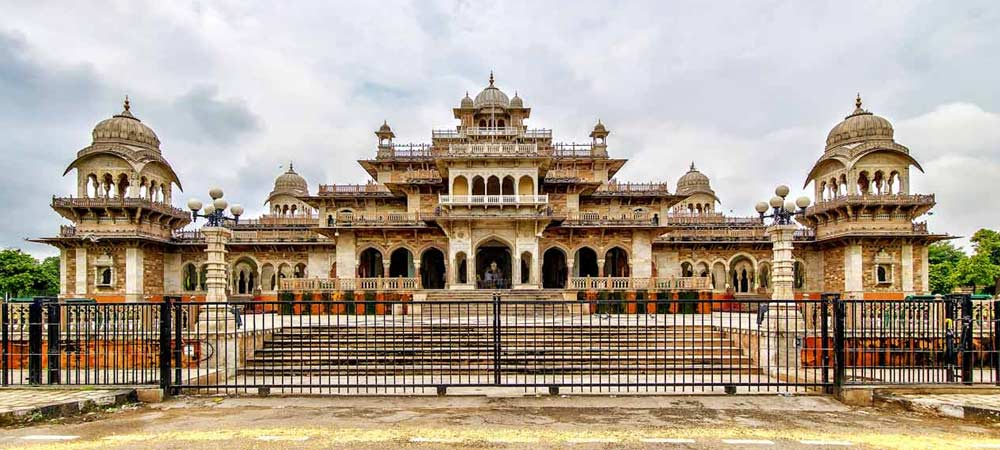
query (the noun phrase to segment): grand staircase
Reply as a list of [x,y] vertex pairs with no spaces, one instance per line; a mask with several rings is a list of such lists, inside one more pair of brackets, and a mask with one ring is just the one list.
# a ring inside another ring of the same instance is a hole
[[732,339],[710,324],[644,315],[583,315],[501,316],[499,328],[491,314],[454,316],[443,314],[432,318],[424,310],[417,316],[335,316],[337,321],[286,326],[275,332],[240,367],[240,376],[266,377],[362,377],[388,380],[403,377],[439,377],[443,383],[492,381],[499,372],[502,381],[522,382],[526,380],[591,379],[605,378],[651,380],[655,377],[677,378],[706,377],[745,377],[761,373]]

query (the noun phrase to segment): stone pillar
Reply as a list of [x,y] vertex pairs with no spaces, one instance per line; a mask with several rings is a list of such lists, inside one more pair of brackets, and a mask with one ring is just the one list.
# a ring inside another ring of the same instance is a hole
[[598,277],[604,277],[605,275],[604,264],[605,266],[605,260],[599,258],[597,262],[599,271]]
[[414,272],[414,276],[416,279],[417,287],[422,289],[422,278],[420,270],[421,268],[421,262],[419,258],[415,258],[413,262]]
[[846,246],[844,250],[844,278],[845,282],[844,291],[844,297],[847,299],[862,299],[864,290],[863,283],[863,258],[862,245],[853,243]]
[[130,247],[125,249],[125,302],[137,302],[142,300],[143,292],[144,258],[143,249],[136,247]]
[[575,263],[575,259],[571,258],[566,259],[567,268],[567,272],[565,281],[564,286],[568,289],[572,287],[570,281],[574,274]]
[[903,244],[901,247],[901,286],[905,297],[915,293],[914,286],[913,248],[912,244]]
[[68,293],[68,285],[69,275],[67,272],[67,265],[68,257],[66,248],[60,248],[60,265],[59,269],[60,277],[60,296],[66,296]]
[[634,278],[648,278],[652,277],[652,266],[653,262],[652,245],[652,238],[649,232],[633,232],[632,249],[629,262],[630,270],[630,276]]
[[516,286],[521,284],[521,255],[519,252],[515,252],[512,256],[511,281],[512,286]]
[[206,227],[201,228],[201,233],[205,236],[207,261],[206,268],[206,302],[227,302],[226,288],[226,255],[227,251],[226,246],[232,236],[232,230],[224,227]]
[[468,284],[474,287],[476,286],[476,261],[475,254],[470,252],[467,256],[466,260],[467,272],[467,280]]
[[794,300],[794,295],[793,289],[794,283],[793,265],[794,265],[792,237],[797,227],[793,225],[773,225],[766,230],[773,246],[772,267],[772,299],[779,300]]
[[356,239],[353,231],[345,230],[340,230],[336,239],[335,247],[336,257],[335,255],[338,271],[337,278],[355,278],[357,274],[358,263],[356,253]]
[[929,250],[927,245],[920,245],[921,273],[921,279],[920,290],[922,294],[926,294],[930,292],[929,289]]
[[383,272],[382,277],[384,278],[388,278],[390,277],[390,273],[391,259],[383,259]]
[[88,265],[87,248],[83,247],[77,247],[75,250],[76,262],[75,285],[75,289],[77,296],[84,297],[86,296],[89,288],[87,280],[88,280],[87,274],[90,269]]

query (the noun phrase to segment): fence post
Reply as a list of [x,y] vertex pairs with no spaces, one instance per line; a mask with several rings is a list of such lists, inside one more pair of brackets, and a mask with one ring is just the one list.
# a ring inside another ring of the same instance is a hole
[[184,320],[185,322],[184,306],[182,305],[181,296],[173,297],[173,317],[174,321],[173,328],[173,347],[172,352],[174,360],[173,362],[174,376],[172,387],[173,393],[178,393],[178,388],[182,383],[182,354],[183,346],[182,331],[185,327]]
[[834,387],[839,390],[845,383],[846,375],[846,350],[845,346],[846,334],[846,306],[843,300],[836,298],[833,300],[834,310]]
[[995,384],[1000,387],[1000,299],[994,299],[992,302],[992,321],[993,326],[992,335],[992,355]]
[[501,295],[497,292],[493,292],[493,313],[494,317],[493,324],[494,361],[494,385],[500,385],[501,381],[501,363],[500,359],[501,351],[500,329],[501,325],[501,320],[500,316],[501,310]]
[[163,391],[164,396],[169,395],[170,391],[172,371],[171,366],[172,355],[171,352],[171,314],[174,297],[169,296],[164,296],[162,302],[158,305],[159,309],[159,358],[160,380],[160,387]]
[[962,351],[961,356],[962,360],[961,365],[961,371],[962,383],[968,385],[973,384],[974,359],[975,355],[973,344],[973,308],[971,295],[966,294],[961,297],[961,322],[962,326],[961,333],[961,347]]
[[43,323],[41,298],[34,298],[29,308],[28,327],[29,334],[28,365],[29,372],[28,379],[30,385],[37,385],[41,384],[42,376],[42,327]]
[[5,301],[0,302],[0,334],[3,334],[0,337],[0,378],[1,376],[0,385],[5,386],[9,385],[9,359],[10,355],[9,346],[9,331],[10,323],[9,318],[8,303]]
[[820,348],[821,352],[822,382],[827,393],[832,393],[830,387],[831,356],[832,350],[829,346],[831,345],[831,341],[829,331],[829,323],[831,300],[839,300],[840,294],[830,294],[826,293],[820,295],[820,324],[821,344]]
[[57,298],[51,297],[42,298],[43,306],[47,308],[47,380],[48,384],[61,384],[61,379],[60,367],[61,363],[61,307]]

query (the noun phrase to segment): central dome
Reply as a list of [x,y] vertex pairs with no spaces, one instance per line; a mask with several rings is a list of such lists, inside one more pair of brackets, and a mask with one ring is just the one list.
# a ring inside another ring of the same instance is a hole
[[678,194],[689,194],[700,191],[705,192],[711,192],[714,194],[710,187],[710,181],[708,177],[696,169],[694,164],[692,161],[689,171],[679,179],[677,184],[678,188]]
[[128,98],[125,99],[123,111],[111,118],[99,122],[92,131],[93,143],[108,142],[123,143],[137,145],[159,151],[160,141],[154,131],[130,113],[130,104]]
[[510,105],[510,101],[508,96],[500,90],[494,86],[494,81],[493,74],[491,73],[488,86],[475,97],[474,102],[474,106],[477,108],[490,107],[497,107],[508,108]]
[[873,139],[880,140],[892,140],[894,135],[893,127],[887,119],[873,114],[861,108],[862,103],[859,95],[855,102],[856,107],[854,111],[841,122],[836,125],[828,134],[826,150],[841,146]]

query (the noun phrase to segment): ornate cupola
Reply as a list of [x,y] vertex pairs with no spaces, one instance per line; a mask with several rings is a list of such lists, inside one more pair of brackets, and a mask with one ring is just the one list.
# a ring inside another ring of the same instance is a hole
[[592,139],[592,143],[595,155],[603,156],[607,156],[607,143],[606,141],[607,137],[610,133],[599,118],[593,129],[589,135]]
[[169,238],[172,231],[190,222],[189,212],[171,206],[173,185],[182,190],[180,181],[173,169],[161,154],[160,141],[155,132],[132,113],[130,101],[126,96],[122,111],[96,125],[92,132],[92,143],[78,152],[76,157],[65,170],[64,175],[77,170],[77,192],[75,197],[53,198],[52,206],[60,215],[76,223],[77,231],[100,235],[128,234],[151,235],[160,238]]
[[919,228],[926,232],[924,227],[916,227],[912,221],[934,206],[934,195],[914,195],[910,193],[910,166],[923,170],[918,162],[911,156],[908,148],[896,142],[892,125],[888,120],[862,108],[862,100],[858,94],[853,112],[832,128],[828,135],[823,153],[807,176],[804,188],[813,183],[816,204],[808,209],[802,220],[808,225],[816,228],[818,237],[877,231],[893,231],[901,233],[910,233]]
[[298,197],[304,197],[309,195],[308,184],[304,177],[295,172],[293,163],[289,162],[288,170],[280,175],[275,179],[274,186],[265,202],[271,212],[277,215],[289,215],[310,214],[312,210],[308,205],[301,201]]
[[720,201],[711,187],[709,177],[696,169],[694,161],[692,162],[689,171],[678,180],[677,187],[677,194],[686,196],[686,198],[675,206],[676,211],[696,214],[713,213],[715,204]]

